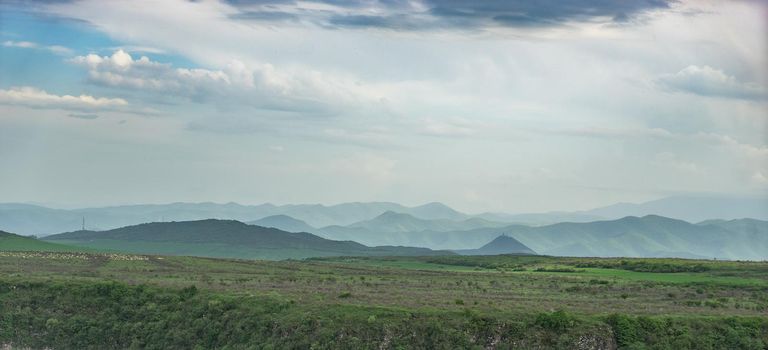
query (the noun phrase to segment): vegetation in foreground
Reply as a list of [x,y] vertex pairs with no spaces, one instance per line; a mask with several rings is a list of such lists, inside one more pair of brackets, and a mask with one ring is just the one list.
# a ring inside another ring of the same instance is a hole
[[132,255],[53,252],[0,252],[0,343],[16,346],[70,348],[407,348],[540,348],[765,349],[768,344],[768,263],[721,262],[668,259],[604,259],[503,256],[461,256],[389,258],[331,258],[277,262]]

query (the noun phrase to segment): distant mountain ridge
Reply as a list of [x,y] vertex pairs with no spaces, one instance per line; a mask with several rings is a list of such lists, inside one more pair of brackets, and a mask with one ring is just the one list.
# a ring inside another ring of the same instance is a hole
[[0,204],[0,229],[31,235],[42,236],[80,228],[84,217],[87,229],[105,230],[150,222],[177,221],[188,221],[210,219],[234,220],[248,222],[276,215],[285,215],[304,222],[313,227],[321,227],[335,225],[347,225],[357,222],[371,219],[387,211],[406,213],[428,220],[463,220],[470,217],[439,203],[429,203],[421,206],[409,207],[394,203],[382,202],[360,203],[356,202],[328,206],[316,204],[282,205],[278,206],[270,204],[253,205],[205,203],[180,203],[118,206],[98,208],[70,209],[53,209],[35,205],[10,203]]
[[188,255],[216,257],[230,257],[254,259],[276,259],[350,255],[364,256],[371,255],[422,255],[451,254],[447,252],[439,252],[424,248],[398,247],[368,247],[352,241],[338,241],[325,239],[309,233],[292,233],[273,228],[250,225],[234,220],[207,219],[195,221],[149,223],[130,226],[104,231],[75,231],[48,236],[43,239],[52,242],[88,247],[149,254]]
[[372,231],[381,232],[393,232],[446,231],[467,230],[486,227],[500,227],[508,225],[507,223],[494,222],[479,218],[470,218],[458,221],[447,219],[438,219],[428,220],[419,218],[409,214],[388,211],[372,219],[354,223],[345,227],[351,228],[360,228]]
[[303,221],[284,215],[280,214],[266,217],[258,220],[246,222],[247,224],[252,225],[275,228],[289,232],[306,232],[311,233],[316,229]]
[[[407,242],[420,246],[447,249],[476,248],[498,236],[500,223],[542,226],[565,222],[589,222],[611,220],[631,216],[659,215],[694,222],[715,219],[729,220],[747,217],[768,220],[768,198],[758,197],[692,196],[678,196],[637,204],[618,204],[586,211],[519,214],[489,213],[470,215],[462,213],[440,203],[430,203],[412,208],[389,202],[347,203],[328,206],[311,204],[289,205],[242,205],[235,203],[178,203],[151,205],[134,205],[67,210],[47,208],[28,204],[0,203],[0,229],[27,235],[44,236],[50,234],[80,229],[84,218],[86,229],[105,230],[149,222],[202,220],[211,218],[252,222],[265,219],[261,224],[297,232],[307,231],[328,238],[353,239],[367,244],[384,240],[391,242]],[[409,215],[416,219],[379,220],[375,219],[387,212]],[[463,231],[472,231],[470,238],[464,237]]]
[[539,254],[564,256],[635,257],[674,257],[760,260],[768,259],[768,222],[751,219],[724,221],[713,221],[702,224],[693,224],[685,221],[654,215],[641,217],[629,217],[613,220],[606,220],[583,223],[563,223],[541,226],[509,225],[509,226],[458,231],[439,232],[431,231],[385,233],[347,227],[335,227],[331,230],[320,230],[319,235],[332,239],[347,239],[370,245],[403,245],[458,250],[480,247],[502,235],[512,237]]
[[749,221],[755,225],[754,230],[745,230],[738,226],[744,222],[739,220],[729,221],[720,225],[698,225],[652,214],[642,217],[631,216],[615,220],[584,223],[564,223],[507,232],[512,236],[539,253],[547,255],[570,256],[627,257],[696,257],[725,259],[764,260],[768,258],[768,222],[756,220]]
[[581,214],[609,218],[616,218],[630,216],[636,216],[657,215],[679,219],[694,223],[711,219],[720,219],[727,220],[749,218],[763,220],[768,220],[768,196],[737,196],[695,195],[682,195],[669,197],[637,204],[627,203],[620,203],[578,213]]

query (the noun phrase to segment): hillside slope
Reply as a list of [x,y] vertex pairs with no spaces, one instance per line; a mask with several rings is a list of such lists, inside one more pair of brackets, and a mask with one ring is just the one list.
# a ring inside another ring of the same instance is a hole
[[485,245],[477,249],[465,250],[456,250],[456,252],[462,255],[498,255],[503,254],[526,255],[535,255],[535,252],[517,240],[509,236],[501,235]]
[[0,251],[37,251],[60,252],[87,251],[94,251],[91,249],[86,249],[43,241],[35,238],[21,236],[3,231],[0,231]]
[[141,253],[260,259],[277,259],[348,255],[424,255],[447,254],[421,248],[399,247],[368,247],[355,242],[329,240],[307,233],[292,233],[276,229],[244,224],[238,221],[209,219],[196,221],[152,223],[131,226],[105,231],[77,231],[53,235],[43,238],[48,241],[97,248],[106,248],[128,252]]

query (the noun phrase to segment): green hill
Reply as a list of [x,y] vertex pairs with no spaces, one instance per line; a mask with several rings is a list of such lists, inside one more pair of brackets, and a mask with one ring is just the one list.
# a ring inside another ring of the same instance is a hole
[[368,247],[355,242],[329,240],[307,233],[292,233],[272,228],[250,225],[237,221],[208,219],[196,221],[149,223],[131,226],[105,231],[77,231],[48,236],[43,239],[53,242],[102,249],[109,249],[137,253],[256,259],[278,259],[352,255],[358,256],[405,255],[430,255],[451,253],[421,248],[382,246],[378,247]]
[[511,237],[502,234],[487,244],[477,249],[465,250],[456,250],[456,252],[462,255],[499,255],[503,254],[526,255],[537,255],[534,251],[517,240]]
[[43,241],[35,238],[27,237],[22,236],[2,231],[0,231],[0,251],[48,251],[57,252],[84,251],[94,251],[91,249],[84,249],[79,247],[75,247]]

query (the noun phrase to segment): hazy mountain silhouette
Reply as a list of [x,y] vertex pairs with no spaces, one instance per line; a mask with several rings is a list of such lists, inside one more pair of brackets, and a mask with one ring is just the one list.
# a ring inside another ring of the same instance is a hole
[[328,240],[309,233],[292,233],[273,228],[250,225],[235,220],[224,220],[208,219],[196,221],[149,223],[136,225],[105,231],[76,231],[53,235],[43,238],[48,241],[88,247],[149,254],[189,255],[219,257],[258,258],[280,259],[287,258],[301,258],[319,256],[360,255],[424,255],[447,254],[422,248],[398,247],[368,247],[355,242]]
[[648,215],[643,217],[627,217],[615,220],[586,223],[563,223],[520,230],[510,230],[509,234],[539,253],[549,255],[575,256],[674,257],[699,257],[725,259],[742,259],[759,260],[768,259],[768,235],[759,233],[766,229],[768,222],[756,220],[750,221],[749,230],[739,225],[747,225],[739,222],[722,225],[696,225],[680,220],[654,215]]
[[620,203],[583,212],[580,214],[592,215],[607,218],[618,218],[628,216],[634,216],[657,215],[675,218],[691,222],[697,222],[710,219],[723,219],[728,220],[733,219],[750,218],[762,220],[768,220],[768,197],[745,196],[688,195],[690,196],[674,196],[638,204]]
[[434,219],[432,220],[422,219],[409,214],[388,211],[372,219],[359,222],[346,226],[349,228],[360,228],[377,232],[399,232],[440,231],[448,231],[467,230],[486,227],[500,227],[508,225],[507,223],[494,222],[478,218],[473,218],[457,221],[446,219]]
[[458,250],[478,248],[503,234],[511,236],[538,253],[548,255],[581,256],[672,257],[764,260],[768,258],[768,222],[750,219],[712,222],[705,224],[693,224],[683,221],[655,215],[641,217],[627,217],[615,220],[608,220],[585,223],[561,223],[543,226],[512,225],[493,228],[481,228],[472,230],[440,232],[430,231],[408,232],[376,232],[363,228],[340,227],[324,228],[318,234],[331,239],[347,239],[370,245],[403,245]]
[[85,216],[87,229],[106,230],[148,222],[201,220],[213,218],[248,222],[276,215],[286,215],[304,222],[313,227],[321,227],[333,225],[346,225],[374,218],[388,211],[411,214],[423,219],[439,219],[462,220],[470,217],[438,203],[434,203],[413,207],[407,207],[395,203],[379,202],[359,203],[355,202],[328,206],[311,204],[289,205],[278,206],[270,204],[252,205],[205,203],[181,203],[119,206],[65,210],[47,208],[35,205],[9,203],[0,205],[0,228],[23,234],[32,234],[42,236],[65,231],[80,229]]
[[246,222],[247,224],[252,225],[275,228],[289,232],[306,232],[311,233],[316,229],[302,221],[286,215],[280,215],[269,216],[258,220]]

